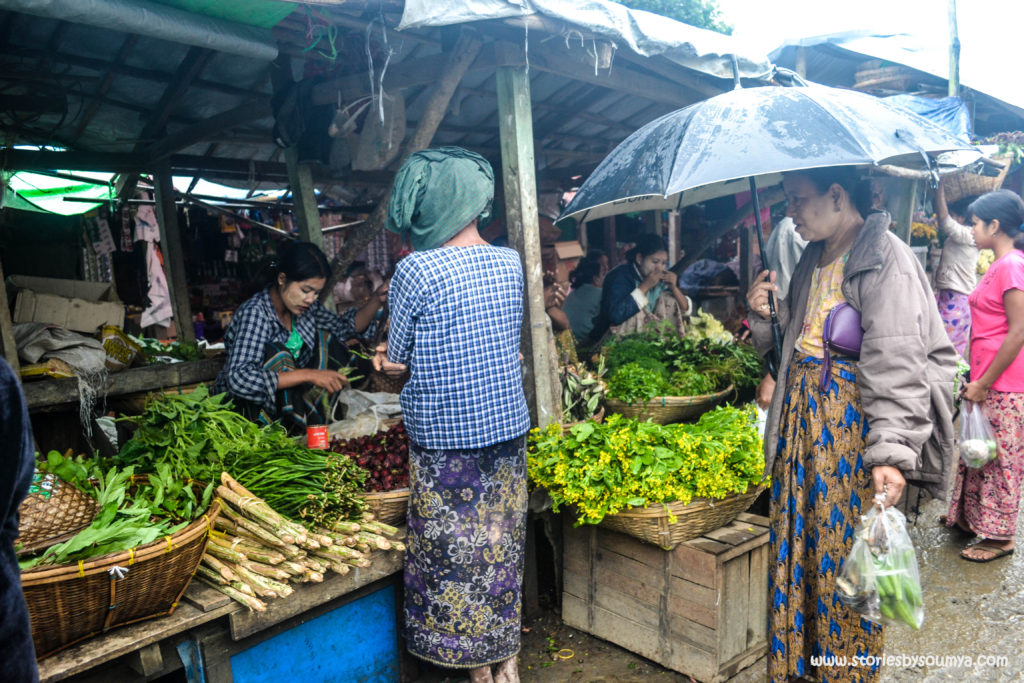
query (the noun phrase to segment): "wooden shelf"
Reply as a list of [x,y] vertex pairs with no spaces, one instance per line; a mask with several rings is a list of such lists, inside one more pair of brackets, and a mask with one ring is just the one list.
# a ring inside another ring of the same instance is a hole
[[[105,386],[105,393],[107,397],[149,391],[215,380],[226,359],[225,355],[196,361],[155,365],[127,369],[110,375]],[[44,379],[22,384],[29,411],[42,411],[55,410],[78,402],[77,379]]]

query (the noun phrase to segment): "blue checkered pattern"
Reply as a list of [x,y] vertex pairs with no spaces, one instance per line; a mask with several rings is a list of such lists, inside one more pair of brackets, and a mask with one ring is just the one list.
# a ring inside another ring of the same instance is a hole
[[[271,414],[275,414],[275,394],[277,390],[278,373],[264,368],[266,345],[270,342],[286,343],[290,333],[280,321],[270,300],[269,289],[265,289],[242,304],[234,314],[224,337],[228,358],[214,385],[214,393],[226,391],[234,396],[256,402]],[[312,364],[318,329],[330,330],[340,340],[347,340],[357,336],[354,321],[356,310],[352,309],[341,315],[332,313],[316,301],[307,311],[293,320],[293,325],[304,343],[296,360],[296,368],[307,368]]]
[[451,450],[483,448],[521,436],[529,429],[529,414],[524,394],[519,353],[523,308],[523,277],[520,256],[511,249],[486,246],[440,248],[414,253],[399,262],[389,292],[392,319],[388,345],[389,360],[409,365],[411,374],[400,397],[406,427],[412,441],[422,448]]

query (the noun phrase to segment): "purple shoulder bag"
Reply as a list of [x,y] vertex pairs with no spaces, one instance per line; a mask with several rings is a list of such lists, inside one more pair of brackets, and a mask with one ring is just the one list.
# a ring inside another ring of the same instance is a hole
[[829,386],[832,362],[831,356],[833,352],[841,355],[859,359],[863,335],[860,313],[847,302],[842,302],[830,310],[823,326],[823,338],[824,356],[820,380],[821,392],[826,392]]

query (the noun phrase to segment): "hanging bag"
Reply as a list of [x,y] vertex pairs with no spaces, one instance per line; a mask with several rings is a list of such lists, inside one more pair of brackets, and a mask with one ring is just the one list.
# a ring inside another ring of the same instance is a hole
[[961,410],[961,431],[958,450],[961,459],[968,468],[980,468],[997,457],[997,445],[994,432],[988,419],[985,415],[981,404],[964,399]]

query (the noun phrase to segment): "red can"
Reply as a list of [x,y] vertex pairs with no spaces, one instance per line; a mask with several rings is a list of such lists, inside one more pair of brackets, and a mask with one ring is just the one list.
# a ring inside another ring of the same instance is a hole
[[307,427],[307,447],[312,449],[329,450],[329,434],[327,425],[314,425]]

